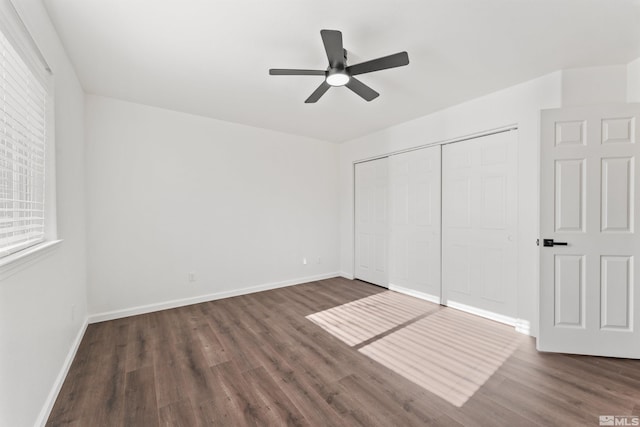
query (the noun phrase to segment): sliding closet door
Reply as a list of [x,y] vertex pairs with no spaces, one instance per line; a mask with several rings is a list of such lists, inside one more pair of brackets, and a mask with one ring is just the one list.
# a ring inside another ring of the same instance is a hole
[[422,297],[440,303],[440,243],[440,195],[441,191],[440,146],[436,146],[391,156],[389,160],[390,194],[390,269],[389,288],[409,292],[413,292]]
[[442,208],[443,258],[442,283],[443,299],[447,305],[478,312],[484,311],[514,318],[516,314],[516,286],[517,282],[516,213],[517,206],[516,159],[517,131],[510,131],[443,146],[442,155],[443,179]]
[[388,288],[388,158],[384,158],[361,163],[355,165],[355,277],[362,280]]

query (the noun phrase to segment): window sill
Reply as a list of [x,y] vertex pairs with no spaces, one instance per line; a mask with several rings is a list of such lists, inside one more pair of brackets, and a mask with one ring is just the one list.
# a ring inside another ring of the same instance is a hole
[[59,245],[64,240],[53,240],[44,242],[25,249],[0,259],[0,280],[3,280],[13,275],[41,259]]

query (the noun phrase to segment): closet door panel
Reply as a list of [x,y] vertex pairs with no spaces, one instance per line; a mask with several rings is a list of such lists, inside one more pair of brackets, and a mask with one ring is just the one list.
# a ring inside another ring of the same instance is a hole
[[440,167],[440,147],[437,146],[394,155],[389,158],[390,218],[390,286],[420,293],[423,297],[440,302],[440,209],[441,172]]
[[388,158],[384,158],[356,164],[355,169],[355,278],[388,288],[388,226],[388,213],[389,209],[388,200]]
[[466,309],[470,308],[510,317],[516,317],[517,256],[516,235],[517,183],[516,130],[445,145],[442,150],[442,217],[442,280],[443,298],[446,304]]

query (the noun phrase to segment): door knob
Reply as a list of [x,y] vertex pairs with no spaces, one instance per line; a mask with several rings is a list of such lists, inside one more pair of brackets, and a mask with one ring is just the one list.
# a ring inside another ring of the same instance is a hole
[[555,242],[554,239],[543,239],[543,246],[547,247],[560,246],[566,246],[569,244],[566,242]]

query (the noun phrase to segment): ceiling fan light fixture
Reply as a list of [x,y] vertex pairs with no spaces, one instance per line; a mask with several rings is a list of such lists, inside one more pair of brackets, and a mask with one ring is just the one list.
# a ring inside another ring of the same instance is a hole
[[347,84],[350,80],[350,76],[344,71],[331,71],[327,74],[326,81],[328,85],[335,86],[343,86]]

